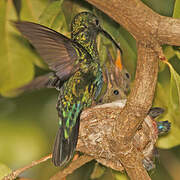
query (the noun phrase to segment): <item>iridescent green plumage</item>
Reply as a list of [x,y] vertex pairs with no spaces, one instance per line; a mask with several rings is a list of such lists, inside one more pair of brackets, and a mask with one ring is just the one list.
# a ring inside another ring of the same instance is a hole
[[100,93],[103,82],[102,72],[99,63],[99,59],[96,42],[97,34],[100,32],[109,38],[119,49],[119,47],[111,37],[111,36],[104,31],[100,26],[97,17],[88,12],[83,12],[75,16],[71,26],[71,39],[68,38],[53,30],[35,23],[25,22],[14,22],[15,25],[27,39],[31,42],[48,65],[50,69],[54,71],[54,75],[47,81],[47,77],[42,77],[31,83],[30,87],[39,83],[42,78],[44,82],[39,85],[40,88],[46,85],[57,87],[56,88],[59,92],[57,107],[59,118],[59,128],[54,145],[53,156],[53,162],[57,167],[66,164],[71,158],[74,152],[77,143],[79,127],[80,114],[82,110],[90,106],[96,99]]
[[[76,47],[76,51],[78,55],[79,63],[79,70],[65,82],[61,88],[58,100],[57,109],[59,113],[59,121],[60,129],[58,134],[56,140],[54,148],[54,163],[59,166],[59,159],[62,159],[61,162],[68,162],[71,158],[75,149],[76,143],[77,145],[79,122],[80,114],[82,110],[91,105],[93,100],[95,100],[99,93],[103,82],[101,69],[99,63],[98,54],[96,44],[96,37],[98,33],[97,22],[96,23],[97,18],[93,15],[85,12],[77,15],[74,19],[72,23],[71,30],[71,39],[81,45]],[[66,153],[60,150],[61,148],[65,149]],[[63,143],[59,144],[62,140]],[[60,151],[63,154],[59,154]]]

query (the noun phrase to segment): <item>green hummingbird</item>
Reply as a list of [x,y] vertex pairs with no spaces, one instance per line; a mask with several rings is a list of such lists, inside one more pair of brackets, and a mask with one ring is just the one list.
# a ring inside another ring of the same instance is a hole
[[[54,145],[52,160],[55,166],[60,166],[64,165],[70,161],[74,153],[77,144],[79,128],[80,114],[85,108],[89,107],[96,101],[99,94],[100,94],[103,83],[103,77],[100,65],[96,39],[98,33],[102,33],[114,43],[117,48],[121,50],[118,45],[108,33],[101,28],[98,18],[93,14],[89,12],[81,12],[75,16],[71,24],[71,37],[70,39],[59,33],[49,28],[36,23],[21,21],[14,22],[14,24],[19,31],[30,41],[37,51],[48,65],[50,69],[55,71],[50,79],[50,86],[54,86],[59,92],[59,94],[56,108],[57,108],[59,119],[59,129],[57,133]],[[36,84],[40,83],[36,80]],[[43,77],[42,79],[48,80]]]

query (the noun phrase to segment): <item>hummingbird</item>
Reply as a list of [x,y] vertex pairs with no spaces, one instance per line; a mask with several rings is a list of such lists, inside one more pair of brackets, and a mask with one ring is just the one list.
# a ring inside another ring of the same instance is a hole
[[[99,57],[97,47],[96,38],[99,33],[101,33],[113,42],[112,43],[121,50],[119,46],[110,35],[102,28],[98,19],[95,15],[89,12],[81,12],[75,16],[71,24],[71,39],[47,27],[35,23],[24,21],[18,21],[13,23],[23,36],[28,39],[53,72],[48,83],[51,87],[55,87],[59,92],[58,100],[56,107],[58,112],[59,122],[59,128],[55,140],[52,156],[52,160],[55,166],[62,166],[67,164],[72,158],[77,144],[81,112],[86,108],[91,106],[97,99],[101,91],[103,83],[103,77],[102,70],[100,66]],[[33,84],[37,85],[42,78],[45,83],[47,77],[42,77]],[[43,82],[40,86],[44,86]]]

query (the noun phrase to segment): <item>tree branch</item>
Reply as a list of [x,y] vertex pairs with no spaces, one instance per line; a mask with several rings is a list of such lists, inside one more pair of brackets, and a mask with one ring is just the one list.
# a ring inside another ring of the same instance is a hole
[[169,17],[165,17],[161,16],[161,18],[158,28],[157,35],[159,38],[160,45],[161,44],[167,44],[171,45],[180,46],[180,19],[174,19]]
[[85,155],[83,155],[79,157],[75,160],[70,163],[68,167],[59,172],[49,179],[52,180],[63,180],[63,178],[67,177],[67,176],[80,167],[90,161],[93,160],[93,157]]
[[145,118],[148,112],[152,105],[152,102],[154,95],[156,83],[158,70],[158,60],[156,55],[149,45],[145,42],[140,40],[137,44],[138,50],[138,59],[135,79],[134,86],[128,99],[127,103],[125,107],[122,111],[116,125],[117,129],[117,135],[119,131],[124,132],[120,134],[124,140],[128,142],[132,137],[139,126]]
[[[155,90],[156,80],[157,80],[158,66],[157,56],[149,46],[144,42],[138,42],[138,61],[134,86],[129,97],[126,105],[123,109],[120,114],[116,123],[114,131],[114,135],[112,139],[109,143],[110,147],[114,150],[116,154],[119,154],[119,158],[121,161],[129,176],[133,179],[149,179],[146,171],[142,165],[142,160],[140,154],[134,147],[132,143],[132,138],[140,125],[141,125],[151,106],[152,106],[152,102]],[[126,152],[130,152],[127,155]],[[118,143],[121,142],[121,144]]]
[[44,157],[36,161],[34,161],[30,164],[27,165],[22,168],[20,168],[14,171],[8,175],[3,178],[2,180],[12,180],[17,178],[20,174],[29,169],[43,162],[47,161],[47,160],[52,158],[52,154],[49,155]]
[[100,0],[102,1],[94,0],[86,0],[90,3],[108,15],[118,23],[122,25],[128,31],[133,35],[136,40],[146,40],[152,42],[157,42],[160,44],[166,44],[180,46],[180,19],[175,19],[163,16],[160,15],[156,13],[151,9],[138,0],[110,0],[112,1],[106,0]]
[[[50,180],[63,180],[65,178],[74,171],[83,165],[92,160],[93,160],[93,157],[87,155],[83,155],[79,157],[80,156],[75,156],[78,154],[76,154],[72,160],[72,161],[69,166],[66,167],[62,170],[56,174],[52,177],[51,176]],[[31,163],[23,167],[13,171],[13,172],[4,177],[2,180],[13,180],[15,179],[21,174],[27,170],[35,166],[48,160],[52,158],[52,154],[49,155],[44,157],[38,160],[34,161]]]

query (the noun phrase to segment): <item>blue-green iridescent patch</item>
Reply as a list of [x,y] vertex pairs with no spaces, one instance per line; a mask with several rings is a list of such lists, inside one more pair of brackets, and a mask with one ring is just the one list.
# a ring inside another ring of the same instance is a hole
[[65,139],[68,139],[69,137],[69,135],[66,129],[64,129],[64,135]]

